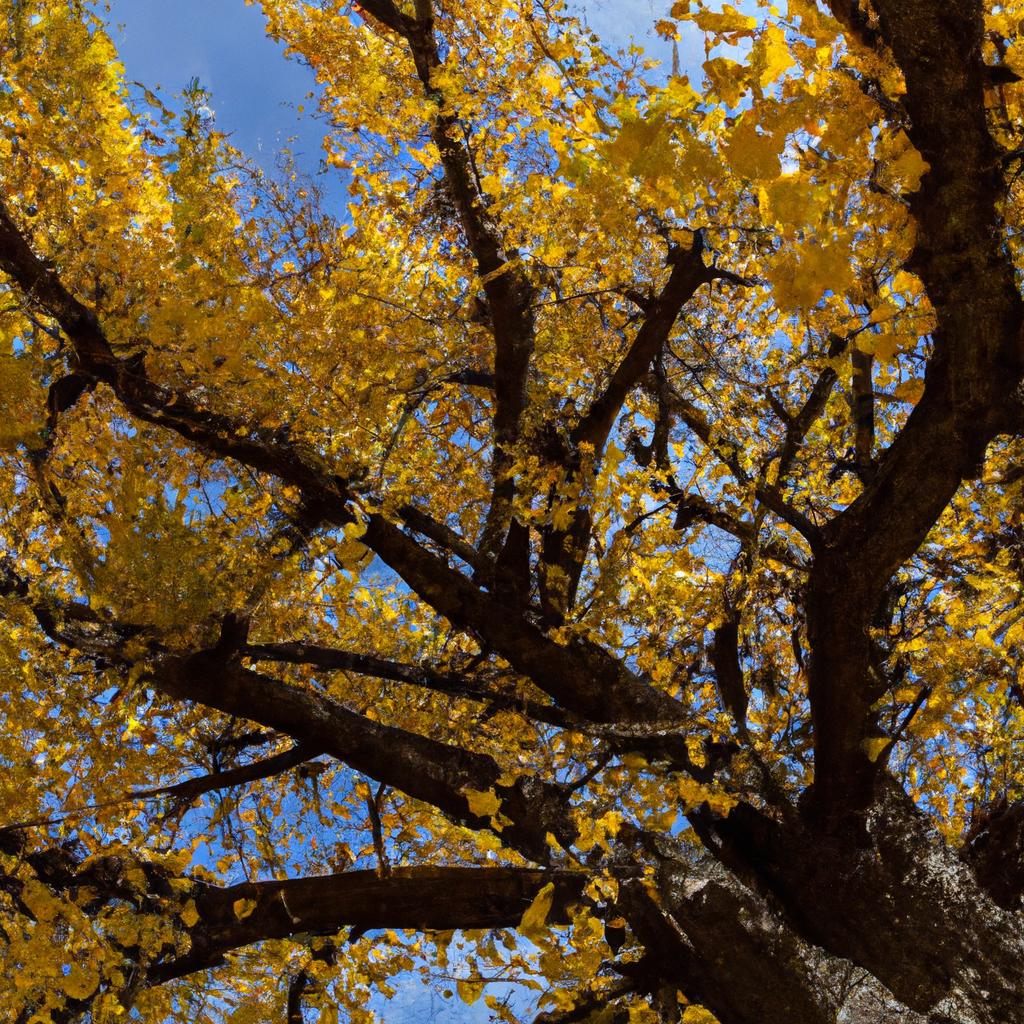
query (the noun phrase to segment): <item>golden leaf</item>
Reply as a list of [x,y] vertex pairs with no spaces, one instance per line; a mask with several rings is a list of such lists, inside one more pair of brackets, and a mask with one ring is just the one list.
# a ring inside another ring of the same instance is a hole
[[460,979],[457,980],[456,985],[459,997],[468,1005],[474,1004],[480,997],[483,991],[484,986],[484,982],[478,978],[472,979]]
[[726,159],[735,172],[743,177],[756,180],[769,180],[778,177],[781,169],[779,157],[785,140],[759,133],[756,119],[745,114],[734,130],[725,149]]
[[502,801],[495,794],[494,790],[479,791],[470,788],[466,788],[461,791],[466,798],[471,813],[478,817],[490,817],[496,815],[501,807]]
[[190,928],[195,926],[198,923],[200,916],[194,900],[189,900],[180,914],[181,919],[186,926]]
[[252,914],[257,905],[257,900],[243,898],[233,902],[232,907],[235,917],[239,920],[243,920]]
[[553,904],[554,894],[554,883],[547,883],[536,895],[530,905],[524,913],[518,927],[520,933],[532,941],[537,941],[545,932],[545,925]]

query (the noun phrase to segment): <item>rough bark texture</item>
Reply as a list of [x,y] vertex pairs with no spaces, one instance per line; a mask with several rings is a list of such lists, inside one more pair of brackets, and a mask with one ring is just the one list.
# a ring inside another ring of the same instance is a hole
[[1024,921],[1000,909],[985,892],[974,875],[897,786],[886,782],[870,810],[846,831],[829,833],[816,825],[790,820],[784,824],[744,805],[713,826],[723,860],[776,899],[802,936],[834,955],[857,963],[879,979],[903,1004],[921,1013],[945,1013],[953,1020],[987,1022],[1020,1020],[1019,994],[1024,983]]

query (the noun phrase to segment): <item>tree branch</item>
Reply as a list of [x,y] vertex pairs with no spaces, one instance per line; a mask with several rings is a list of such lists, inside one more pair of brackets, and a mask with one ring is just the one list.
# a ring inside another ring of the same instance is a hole
[[453,553],[472,568],[477,569],[484,565],[484,560],[478,551],[461,536],[445,524],[437,521],[422,510],[410,505],[406,505],[399,509],[400,517],[412,530],[433,541],[441,547]]
[[[172,697],[196,702],[273,728],[334,757],[358,771],[420,799],[470,827],[491,830],[530,858],[545,862],[550,855],[546,835],[552,832],[565,847],[576,836],[561,787],[522,777],[508,786],[498,782],[504,773],[492,758],[366,718],[309,689],[267,677],[207,651],[187,656],[166,657],[152,673],[152,683]],[[511,822],[503,828],[489,815],[474,814],[469,803],[468,791],[493,791],[502,804],[502,816]]]
[[863,483],[869,483],[873,471],[873,453],[875,433],[875,410],[872,372],[873,368],[873,355],[855,348],[851,351],[852,369],[852,408],[854,424],[854,446],[857,475]]
[[[770,403],[786,424],[786,433],[779,459],[778,485],[782,486],[788,477],[800,448],[809,430],[824,412],[829,397],[838,378],[837,372],[830,366],[826,366],[817,377],[799,411],[793,416],[789,416],[779,403],[775,402],[769,391],[768,396]],[[848,343],[848,338],[833,334],[829,338],[828,359],[834,359],[844,351]]]
[[596,453],[602,451],[614,422],[630,392],[637,386],[666,342],[683,308],[702,284],[715,280],[722,273],[704,264],[702,235],[696,231],[690,249],[674,247],[669,258],[671,273],[661,292],[648,306],[642,324],[629,348],[616,368],[604,389],[592,402],[573,430],[571,437],[574,449],[588,443]]
[[557,644],[535,626],[493,597],[480,591],[464,576],[418,546],[399,529],[380,516],[372,516],[362,540],[403,577],[407,583],[424,601],[459,628],[472,630],[509,663],[572,713],[596,721],[640,721],[653,718],[659,720],[680,716],[680,707],[676,701],[645,683],[616,658],[592,642],[577,637],[567,645]]
[[744,737],[747,733],[746,717],[748,701],[739,654],[739,618],[736,610],[728,609],[726,621],[715,629],[711,653],[712,662],[715,670],[717,688],[723,705],[735,722],[738,733]]
[[351,517],[345,512],[346,482],[311,460],[301,456],[281,431],[256,426],[200,407],[186,392],[161,385],[148,376],[141,353],[124,359],[114,353],[95,313],[67,291],[54,270],[34,253],[6,207],[0,199],[0,269],[18,285],[28,300],[38,304],[57,320],[72,345],[80,374],[109,385],[128,411],[142,420],[171,430],[182,437],[223,457],[233,458],[257,470],[267,472],[317,498],[317,514],[331,516],[338,525]]
[[819,529],[806,515],[793,507],[784,499],[778,485],[772,486],[762,482],[753,481],[740,462],[740,448],[735,442],[716,438],[711,425],[703,411],[676,391],[672,391],[671,398],[673,409],[707,448],[714,452],[740,482],[748,484],[753,482],[755,497],[780,519],[796,529],[813,545],[819,537]]
[[[200,920],[192,930],[192,950],[182,957],[152,968],[149,981],[158,984],[221,964],[225,953],[256,942],[301,934],[332,935],[347,926],[358,930],[399,929],[438,931],[515,927],[539,889],[549,883],[555,886],[550,921],[565,921],[567,905],[580,898],[586,877],[579,873],[499,867],[395,867],[386,878],[373,869],[324,876],[248,883],[222,888],[195,883],[194,896]],[[234,908],[240,900],[256,904],[241,921]]]
[[939,6],[927,0],[876,0],[880,29],[904,75],[910,138],[930,167],[909,203],[916,222],[916,243],[908,264],[923,280],[936,315],[933,353],[926,371],[924,393],[859,497],[823,529],[807,590],[808,634],[812,648],[809,687],[815,738],[815,806],[826,815],[870,803],[879,766],[869,758],[864,741],[878,729],[870,708],[877,695],[869,628],[892,574],[918,548],[963,481],[978,474],[987,444],[1000,433],[1012,429],[1021,405],[1016,392],[1024,374],[1024,307],[1005,246],[999,205],[1005,192],[999,152],[989,133],[985,101],[986,73],[983,61],[984,11],[979,0],[952,0]]
[[[54,273],[33,254],[0,203],[0,268],[11,274],[25,292],[44,302],[71,340],[80,362],[96,379],[108,382],[127,409],[143,420],[168,428],[189,441],[299,487],[303,492],[306,524],[328,522],[337,525],[352,521],[347,481],[309,460],[275,432],[252,427],[237,420],[198,408],[186,394],[163,387],[149,379],[139,359],[120,360],[113,354],[94,314],[69,294]],[[678,704],[634,675],[620,661],[590,642],[578,640],[566,647],[555,643],[506,605],[478,589],[467,578],[430,553],[378,513],[367,516],[367,530],[360,539],[398,573],[420,597],[457,626],[475,631],[511,664],[574,713],[599,721],[633,720],[646,716],[661,720],[679,713]]]
[[[665,345],[682,310],[701,285],[715,279],[721,273],[704,264],[702,234],[695,231],[691,248],[684,249],[672,243],[669,255],[670,274],[660,293],[646,305],[644,319],[632,342],[602,391],[595,398],[570,433],[568,457],[571,481],[579,476],[585,447],[591,455],[586,470],[592,475],[598,473],[610,432],[628,396],[639,383]],[[562,530],[549,525],[543,532],[541,558],[539,567],[542,603],[547,621],[553,625],[560,625],[573,605],[590,542],[593,515],[587,505],[578,505],[572,509],[568,526]]]
[[372,677],[406,683],[454,696],[477,700],[488,700],[498,695],[487,689],[476,685],[461,675],[437,671],[427,667],[395,662],[368,655],[306,642],[280,642],[244,646],[238,651],[241,657],[255,661],[269,661],[313,666],[331,670],[348,671]]
[[[731,535],[746,545],[752,544],[757,538],[757,531],[754,523],[741,519],[725,508],[714,504],[699,494],[673,490],[669,497],[676,510],[674,526],[678,530],[683,530],[696,521],[707,523]],[[769,558],[795,569],[807,569],[806,563],[783,541],[777,538],[770,537],[760,542],[760,551]]]
[[323,751],[300,743],[281,753],[245,765],[192,778],[172,785],[132,791],[126,799],[146,798],[156,796],[166,796],[182,805],[188,805],[206,793],[227,789],[276,776],[300,765],[320,755]]
[[495,348],[493,381],[495,401],[492,467],[492,498],[477,548],[488,567],[483,576],[489,577],[510,530],[515,483],[511,476],[514,446],[519,437],[526,400],[527,375],[534,348],[533,288],[517,252],[506,242],[496,221],[488,213],[488,199],[479,188],[459,115],[438,89],[433,76],[442,68],[430,0],[417,0],[415,20],[400,14],[390,0],[373,0],[373,15],[393,27],[407,40],[425,95],[436,105],[431,132],[444,170],[447,187],[456,208],[486,296]]

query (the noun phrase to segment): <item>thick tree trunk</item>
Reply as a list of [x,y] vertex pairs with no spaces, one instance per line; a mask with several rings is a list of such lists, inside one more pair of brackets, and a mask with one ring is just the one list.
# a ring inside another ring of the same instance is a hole
[[886,780],[874,805],[843,828],[826,831],[795,816],[785,824],[745,804],[711,825],[722,859],[779,902],[800,935],[834,955],[850,960],[880,979],[904,1005],[933,1019],[961,1024],[1009,1024],[1024,1020],[1024,925],[1018,916],[998,906],[954,849],[937,834],[926,817],[893,782]]
[[[823,958],[796,937],[792,930],[772,912],[765,900],[720,869],[695,872],[692,866],[665,860],[658,871],[656,891],[652,892],[642,880],[631,881],[622,886],[620,901],[635,932],[645,947],[644,972],[711,1010],[723,1024],[833,1024],[836,1009],[818,975]],[[656,990],[656,983],[649,981],[645,987]]]

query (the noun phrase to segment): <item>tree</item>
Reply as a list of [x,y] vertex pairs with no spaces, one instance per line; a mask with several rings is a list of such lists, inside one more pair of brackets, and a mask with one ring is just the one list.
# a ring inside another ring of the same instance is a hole
[[[787,8],[676,3],[661,34],[704,33],[703,91],[632,52],[613,55],[557,1],[262,0],[269,31],[316,70],[326,136],[323,174],[262,174],[217,131],[197,85],[176,110],[126,79],[98,18],[78,0],[2,0],[0,146],[2,737],[0,916],[5,1001],[17,1022],[364,1020],[368,994],[418,970],[504,1020],[539,1001],[537,1021],[669,1021],[774,1024],[890,1020],[999,1024],[1024,1020],[1024,773],[1019,590],[1024,582],[1022,397],[1020,1],[790,0]],[[510,979],[535,995],[507,1002],[487,986]]]

